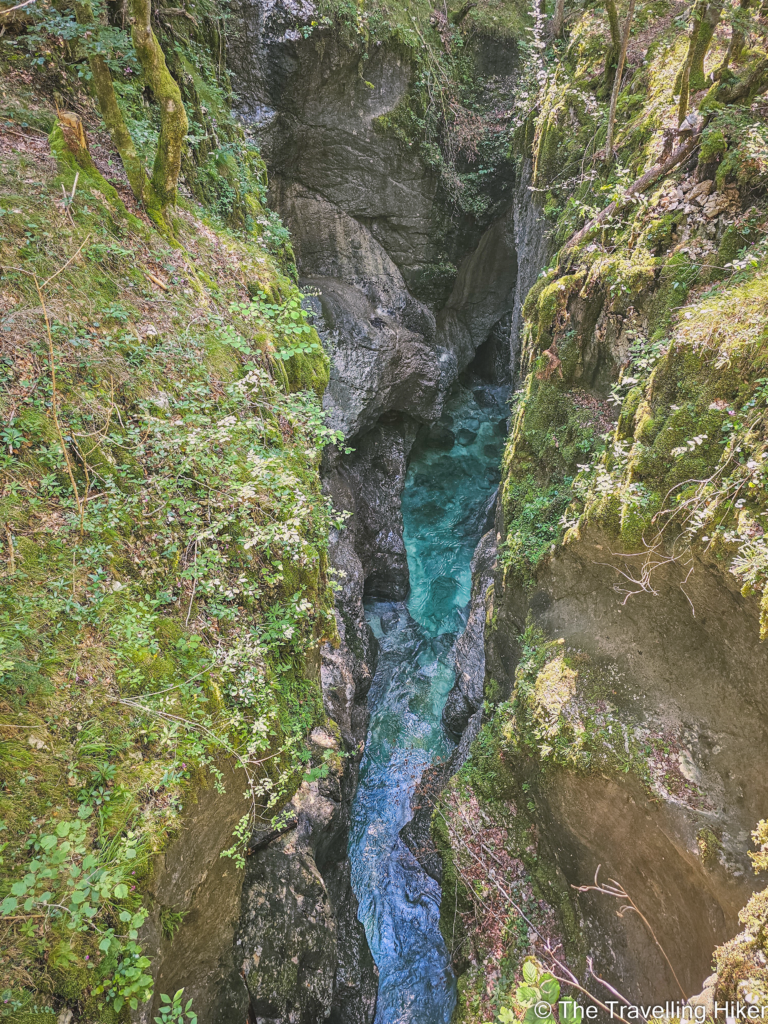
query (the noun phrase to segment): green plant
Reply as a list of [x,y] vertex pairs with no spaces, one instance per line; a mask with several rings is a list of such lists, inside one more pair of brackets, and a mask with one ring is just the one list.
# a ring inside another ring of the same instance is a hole
[[186,1005],[182,1005],[182,997],[184,989],[182,988],[175,993],[172,999],[166,994],[160,994],[160,1016],[153,1017],[155,1024],[183,1024],[185,1018],[192,1024],[197,1024],[197,1016],[191,1009],[193,999],[187,1000]]
[[319,342],[305,336],[312,334],[312,329],[307,320],[307,314],[301,304],[304,297],[300,292],[280,302],[273,301],[264,292],[255,294],[248,303],[234,303],[229,309],[244,320],[267,325],[274,331],[278,345],[275,352],[275,358],[286,361],[297,355],[301,355],[322,351]]
[[188,912],[170,907],[162,907],[160,911],[160,921],[162,934],[165,938],[172,941],[181,925]]
[[523,1024],[534,1024],[538,1021],[542,1021],[546,1024],[555,1024],[559,1020],[576,1019],[575,1001],[570,997],[560,997],[560,983],[552,973],[542,968],[533,957],[523,960],[522,969],[523,981],[517,986],[514,997],[514,1009],[502,1006],[498,1013],[498,1021],[502,1024],[513,1024],[520,1019],[515,1009],[522,1011]]

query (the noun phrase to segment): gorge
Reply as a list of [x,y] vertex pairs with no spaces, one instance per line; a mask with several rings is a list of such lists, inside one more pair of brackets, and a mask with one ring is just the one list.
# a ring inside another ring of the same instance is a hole
[[[248,0],[164,8],[134,0],[103,6],[36,0],[28,9],[1,3],[0,371],[4,374],[0,607],[0,990],[8,1023],[451,1024],[570,1019],[566,995],[610,1020],[609,1005],[684,1003],[702,1021],[727,999],[762,1011],[768,1004],[767,790],[768,530],[765,243],[768,148],[763,8],[722,4],[527,5],[499,0],[456,5]],[[693,54],[699,26],[718,13],[699,70]],[[163,65],[148,59],[139,31],[145,16]],[[161,199],[177,139],[175,202]],[[136,190],[127,138],[139,154],[144,193]],[[188,124],[176,137],[169,112],[182,108]],[[627,24],[626,65],[617,45],[619,18]],[[616,116],[615,151],[605,152],[610,117]]]

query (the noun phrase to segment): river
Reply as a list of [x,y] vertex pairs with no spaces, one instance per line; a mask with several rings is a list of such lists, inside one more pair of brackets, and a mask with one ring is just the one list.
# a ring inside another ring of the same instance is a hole
[[410,596],[406,602],[367,602],[366,615],[380,645],[378,668],[368,697],[371,719],[354,807],[349,849],[352,866],[352,884],[359,902],[359,916],[380,974],[376,1024],[448,1024],[456,1002],[456,986],[448,951],[439,930],[440,886],[425,873],[398,835],[411,816],[411,797],[425,768],[436,759],[449,756],[454,744],[441,725],[441,711],[454,680],[454,645],[466,622],[471,593],[471,557],[487,522],[485,508],[498,483],[500,458],[506,434],[506,389],[469,381],[450,397],[442,421],[456,436],[453,446],[417,442],[412,454],[402,500],[404,532],[411,582]]

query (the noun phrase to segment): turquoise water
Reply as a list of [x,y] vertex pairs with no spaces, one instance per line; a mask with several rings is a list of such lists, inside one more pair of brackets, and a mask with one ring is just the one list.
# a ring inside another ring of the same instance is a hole
[[479,385],[461,388],[447,404],[443,421],[457,437],[451,449],[423,443],[414,448],[403,495],[404,536],[411,578],[411,593],[406,603],[368,602],[367,618],[381,644],[378,667],[368,698],[371,720],[354,807],[349,849],[353,887],[359,901],[359,914],[380,974],[376,1024],[448,1024],[456,1001],[455,980],[439,927],[440,887],[424,872],[398,835],[411,816],[410,799],[424,769],[437,758],[449,757],[453,744],[441,726],[441,711],[454,680],[453,644],[466,623],[471,591],[470,559],[487,523],[487,505],[499,481],[499,464],[506,431],[506,389]]

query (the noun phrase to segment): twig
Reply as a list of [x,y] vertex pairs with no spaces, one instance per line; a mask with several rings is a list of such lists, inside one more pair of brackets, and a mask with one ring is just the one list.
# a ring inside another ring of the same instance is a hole
[[619,991],[612,986],[604,979],[598,976],[594,971],[592,958],[590,956],[587,960],[588,968],[592,977],[614,995],[627,1006],[632,1005]]
[[1,130],[0,128],[0,134],[10,134],[20,138],[25,139],[29,138],[29,136],[19,132],[13,130],[3,125]]
[[63,208],[65,213],[69,220],[71,225],[75,227],[74,221],[72,217],[71,213],[69,209],[70,198],[67,194],[64,184],[62,182],[63,204]]
[[646,926],[658,948],[666,961],[685,1001],[687,997],[671,962],[648,920],[622,886],[615,879],[609,879],[608,884],[602,884],[597,881],[601,865],[599,864],[596,869],[593,885],[583,886],[571,886],[578,891],[582,892],[595,891],[616,898],[627,901],[627,905],[620,908],[617,914],[621,918],[627,910],[632,910],[637,913]]
[[5,530],[9,551],[9,570],[11,574],[15,574],[15,563],[13,539],[10,529],[7,523],[5,525]]
[[81,245],[69,260],[56,272],[44,281],[42,285],[37,286],[37,280],[35,277],[36,284],[39,292],[64,271],[77,257],[91,237],[90,232]]
[[195,538],[194,566],[193,585],[189,603],[188,610],[185,622],[185,627],[188,626],[196,590],[197,577],[196,568],[198,545],[198,538]]
[[12,7],[4,10],[0,11],[0,15],[6,15],[11,13],[16,10],[24,8],[37,1],[35,0],[23,0],[23,2]]
[[160,279],[148,270],[147,269],[146,273],[149,279],[159,287],[163,290],[167,292],[169,290],[167,285]]

